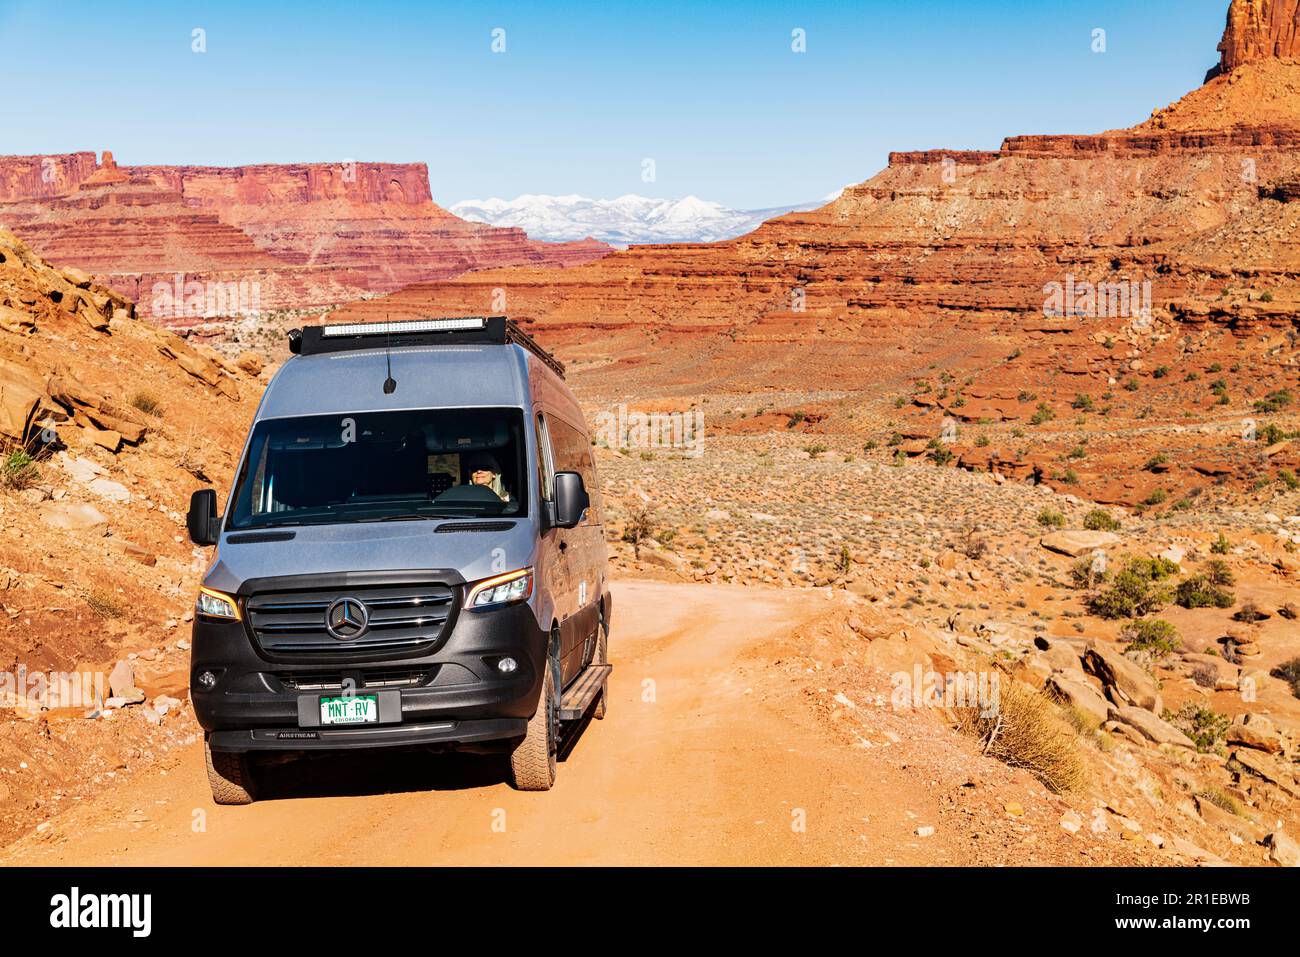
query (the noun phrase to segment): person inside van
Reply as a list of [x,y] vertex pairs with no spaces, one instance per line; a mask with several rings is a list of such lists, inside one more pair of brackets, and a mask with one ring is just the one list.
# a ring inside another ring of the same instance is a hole
[[466,468],[471,484],[485,486],[491,489],[503,502],[510,503],[512,499],[503,482],[500,467],[494,456],[486,452],[476,452],[467,457]]

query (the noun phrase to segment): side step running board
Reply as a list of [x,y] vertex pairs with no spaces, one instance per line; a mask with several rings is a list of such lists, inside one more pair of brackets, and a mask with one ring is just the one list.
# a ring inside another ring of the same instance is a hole
[[563,721],[577,720],[583,717],[589,707],[604,687],[612,668],[610,664],[589,666],[578,676],[564,693],[560,705],[559,718]]

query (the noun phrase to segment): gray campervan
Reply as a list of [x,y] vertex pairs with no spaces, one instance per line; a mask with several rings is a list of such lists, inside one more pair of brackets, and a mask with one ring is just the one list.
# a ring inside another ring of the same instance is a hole
[[245,804],[255,798],[259,754],[394,747],[504,752],[515,788],[544,791],[554,782],[560,722],[605,716],[608,673],[607,644],[611,605],[599,488],[588,430],[559,363],[512,323],[500,316],[315,326],[290,333],[291,357],[270,381],[254,419],[223,516],[211,488],[193,494],[187,523],[194,542],[217,547],[197,598],[191,657],[191,695],[204,736],[212,794],[218,804]]

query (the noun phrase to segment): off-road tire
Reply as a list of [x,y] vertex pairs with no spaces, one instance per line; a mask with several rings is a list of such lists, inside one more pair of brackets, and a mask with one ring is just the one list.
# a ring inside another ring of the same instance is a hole
[[250,759],[244,754],[212,750],[205,734],[204,744],[207,774],[214,802],[219,805],[247,805],[255,801],[252,780]]
[[[608,663],[608,628],[602,612],[598,627],[598,637],[591,664],[596,665],[602,665]],[[608,678],[602,687],[593,709],[592,715],[595,720],[603,720],[607,712],[608,688]]]
[[543,791],[551,789],[556,776],[558,741],[558,714],[555,700],[552,663],[548,656],[544,666],[545,673],[541,694],[535,714],[529,721],[525,738],[510,755],[510,775],[512,787],[522,791]]

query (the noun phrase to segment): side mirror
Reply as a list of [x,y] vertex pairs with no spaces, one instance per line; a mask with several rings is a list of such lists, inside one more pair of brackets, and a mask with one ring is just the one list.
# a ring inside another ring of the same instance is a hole
[[591,503],[580,474],[576,472],[557,472],[554,477],[554,503],[555,525],[561,528],[570,528],[578,526]]
[[192,493],[187,518],[187,526],[190,539],[196,544],[205,546],[214,544],[218,541],[221,519],[217,511],[217,500],[215,491],[211,489],[202,489]]

